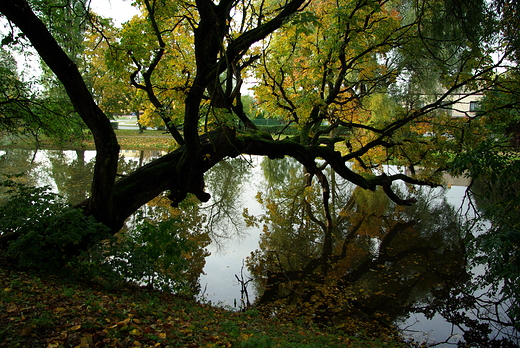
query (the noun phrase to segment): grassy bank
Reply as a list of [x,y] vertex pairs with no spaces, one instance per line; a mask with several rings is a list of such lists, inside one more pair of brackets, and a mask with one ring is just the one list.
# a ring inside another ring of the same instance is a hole
[[[150,130],[144,130],[142,134],[137,130],[123,130],[119,129],[115,131],[121,148],[126,149],[156,150],[161,150],[168,151],[173,149],[175,145],[175,142],[170,134],[164,132],[166,131]],[[83,142],[83,146],[94,149],[94,143],[92,139]]]
[[[287,321],[265,316],[258,310],[252,310],[245,313],[237,313],[197,302],[192,299],[136,287],[129,284],[106,286],[107,282],[92,282],[75,275],[72,269],[67,276],[50,275],[14,268],[2,258],[0,249],[0,347],[191,347],[297,347],[301,348],[320,347],[398,347],[402,345],[396,341],[392,329],[383,333],[375,330],[370,322],[359,323],[351,319],[341,328],[319,328],[302,320]],[[132,130],[116,130],[121,143],[139,145],[134,147],[158,149],[162,139],[169,141],[169,136],[157,131],[146,131],[142,134]]]
[[396,347],[403,346],[386,336],[370,337],[361,331],[355,334],[337,330],[298,324],[264,317],[260,312],[252,310],[242,314],[196,302],[190,299],[128,285],[110,289],[91,282],[86,282],[70,277],[66,278],[19,270],[2,261],[0,266],[0,347],[7,347],[227,347]]
[[[171,135],[163,131],[146,129],[141,133],[137,130],[131,130],[117,129],[115,132],[119,143],[122,149],[145,150],[155,150],[170,151],[177,146]],[[84,149],[95,150],[95,145],[92,137],[87,136],[82,139],[72,139],[69,141],[58,143],[53,139],[45,137],[40,137],[37,144],[32,137],[16,136],[12,136],[0,133],[0,147],[26,148],[31,149],[39,148],[44,149]],[[343,144],[336,144],[336,149],[340,151],[346,151],[346,146]],[[276,136],[275,139],[282,139],[286,136]]]
[[[151,130],[144,130],[142,134],[137,130],[119,130],[115,130],[119,143],[123,149],[150,150],[160,150],[169,151],[176,145],[171,136],[163,131]],[[26,148],[31,149],[39,148],[48,149],[95,149],[93,138],[87,135],[82,138],[74,138],[67,141],[57,142],[53,139],[41,136],[37,143],[33,137],[25,136],[15,136],[4,134],[0,134],[0,147]]]

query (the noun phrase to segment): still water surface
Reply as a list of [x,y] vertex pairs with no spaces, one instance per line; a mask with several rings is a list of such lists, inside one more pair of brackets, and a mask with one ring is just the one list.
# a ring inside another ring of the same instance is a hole
[[[259,242],[262,232],[260,228],[246,227],[241,215],[244,208],[253,216],[259,216],[265,213],[264,207],[256,200],[257,193],[273,183],[266,182],[278,173],[266,173],[267,166],[261,163],[265,160],[260,157],[248,157],[238,161],[234,160],[232,166],[224,164],[208,174],[206,179],[207,189],[214,198],[204,205],[209,210],[221,214],[214,225],[213,242],[207,249],[212,253],[207,257],[204,273],[200,278],[200,283],[203,290],[202,297],[207,301],[232,308],[241,300],[240,285],[236,277],[242,275],[247,278],[247,270],[242,268],[245,259],[255,250],[259,248]],[[55,191],[66,197],[71,203],[78,203],[87,197],[92,173],[95,151],[73,151],[43,150],[35,151],[10,149],[0,151],[0,173],[8,174],[25,173],[29,183],[39,186],[48,185]],[[411,331],[417,331],[416,336],[425,337],[430,341],[444,341],[451,332],[452,326],[437,316],[428,321],[424,316],[414,316],[406,321],[400,326],[407,327]],[[160,151],[147,151],[127,150],[122,152],[119,172],[123,174],[131,171],[162,155]],[[448,189],[437,189],[433,194],[442,194],[453,207],[465,209],[464,198],[467,181],[446,177]],[[250,286],[248,290],[251,300],[256,296],[254,287]],[[226,201],[225,207],[218,207],[215,201]],[[386,167],[387,172],[398,171],[396,167]],[[236,163],[240,163],[240,169],[236,171]],[[232,183],[231,187],[226,187],[226,183]]]

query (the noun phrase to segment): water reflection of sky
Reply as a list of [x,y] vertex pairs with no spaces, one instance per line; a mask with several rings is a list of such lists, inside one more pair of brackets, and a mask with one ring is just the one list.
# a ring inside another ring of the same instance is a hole
[[[250,253],[258,248],[258,243],[261,230],[256,228],[248,228],[244,225],[242,225],[242,235],[238,238],[234,238],[215,244],[209,246],[208,249],[212,254],[206,258],[206,264],[204,268],[204,273],[199,280],[204,293],[203,295],[206,300],[226,306],[234,306],[235,300],[240,302],[240,285],[234,275],[240,275],[243,262]],[[246,183],[242,185],[241,199],[243,203],[243,208],[248,208],[250,214],[255,215],[259,215],[263,212],[260,204],[256,201],[255,197],[260,188],[264,179],[260,166],[261,158],[248,158],[252,164],[251,171],[251,175]],[[251,297],[253,294],[252,287],[249,291]],[[244,269],[246,276],[248,272]]]
[[[240,302],[240,285],[234,275],[240,275],[243,262],[250,252],[258,248],[259,237],[261,233],[260,229],[249,228],[242,238],[228,240],[218,246],[210,246],[211,256],[207,257],[204,270],[205,274],[200,277],[201,286],[204,291],[204,298],[214,304],[218,304],[229,307],[233,307],[235,302]],[[461,330],[451,325],[441,315],[435,315],[431,320],[420,314],[412,314],[409,318],[399,325],[409,337],[413,337],[419,342],[426,342],[431,343],[446,342],[435,346],[440,347],[453,347],[462,336]],[[448,203],[458,210],[460,214],[466,214],[473,217],[466,194],[467,186],[458,186],[466,183],[467,179],[457,179],[446,177],[447,186],[432,189],[424,187],[425,192],[431,190],[436,199],[446,199]],[[251,170],[252,174],[243,186],[241,196],[243,207],[247,207],[252,215],[259,215],[264,212],[255,198],[256,194],[265,184],[265,179],[260,166],[261,159],[257,158],[252,161],[254,165]],[[389,175],[400,172],[398,168],[390,166],[386,168]],[[252,287],[249,288],[250,299],[254,296]],[[472,271],[477,274],[481,272],[477,269]]]

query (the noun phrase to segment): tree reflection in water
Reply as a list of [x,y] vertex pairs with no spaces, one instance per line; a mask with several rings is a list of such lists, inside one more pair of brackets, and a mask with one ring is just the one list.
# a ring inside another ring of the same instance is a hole
[[354,331],[359,329],[350,318],[354,317],[376,319],[383,326],[388,326],[407,314],[412,307],[429,298],[435,290],[453,287],[468,279],[462,234],[455,210],[431,190],[422,190],[404,186],[400,189],[412,191],[417,200],[414,205],[407,207],[397,205],[389,199],[383,191],[365,191],[339,180],[331,172],[316,180],[304,170],[296,171],[291,161],[278,161],[268,166],[289,167],[277,172],[293,173],[292,177],[280,177],[271,173],[265,177],[268,183],[256,198],[266,208],[263,216],[246,216],[247,222],[252,225],[264,225],[259,247],[247,260],[249,268],[255,278],[259,297],[256,302],[281,316],[291,317],[296,316],[320,323],[332,323]]
[[243,202],[242,198],[244,186],[250,181],[251,173],[251,163],[240,157],[228,159],[217,164],[206,174],[204,178],[207,192],[211,192],[211,200],[207,203],[203,205],[203,210],[207,217],[206,226],[211,235],[212,242],[219,246],[233,236],[239,239],[243,237],[244,232],[241,210],[243,206]]

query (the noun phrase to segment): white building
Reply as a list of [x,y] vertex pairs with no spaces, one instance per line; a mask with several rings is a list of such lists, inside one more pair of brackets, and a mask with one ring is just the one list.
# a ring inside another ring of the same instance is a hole
[[452,117],[475,117],[478,109],[479,103],[483,96],[481,93],[462,93],[460,94],[453,94],[451,97],[449,102],[446,102],[446,107],[442,108]]

